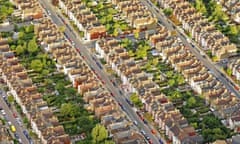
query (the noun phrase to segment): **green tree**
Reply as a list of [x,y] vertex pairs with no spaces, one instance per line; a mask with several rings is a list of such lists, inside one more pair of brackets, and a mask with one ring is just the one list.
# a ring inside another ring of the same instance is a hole
[[61,105],[60,112],[62,115],[68,117],[68,116],[73,117],[74,117],[78,114],[78,110],[76,106],[77,105],[75,105],[71,103],[65,103]]
[[42,60],[36,59],[31,61],[31,66],[30,64],[31,69],[32,69],[37,72],[41,72],[43,68],[43,63],[40,61]]
[[117,37],[119,33],[118,30],[118,28],[115,28],[113,32],[113,36]]
[[58,82],[57,83],[55,87],[56,90],[60,92],[60,94],[63,93],[64,89],[65,89],[65,85],[60,81]]
[[172,15],[173,10],[171,8],[167,8],[163,10],[163,13],[167,16],[168,16]]
[[227,68],[226,72],[230,77],[232,74],[232,69],[228,68]]
[[131,102],[136,106],[140,108],[144,105],[143,104],[140,99],[138,95],[135,93],[133,93],[130,97]]
[[181,85],[185,83],[185,78],[181,75],[179,73],[176,80],[178,85]]
[[237,35],[238,34],[238,30],[236,25],[231,25],[230,28],[230,34],[233,35]]
[[21,39],[25,36],[25,33],[21,31],[19,32],[18,33],[18,38]]
[[195,107],[197,101],[196,100],[194,97],[190,97],[187,101],[187,105],[191,108]]
[[34,25],[30,25],[26,27],[25,28],[26,33],[29,33],[34,32]]
[[11,95],[7,97],[7,99],[9,103],[13,103],[14,101],[14,97]]
[[136,52],[136,57],[142,59],[147,57],[147,51],[148,49],[149,51],[150,47],[149,45],[144,43],[145,44],[139,44],[137,49]]
[[59,25],[58,30],[63,33],[65,31],[66,27],[64,26],[60,26]]
[[33,54],[37,52],[38,50],[38,46],[36,42],[36,40],[34,37],[33,39],[29,41],[27,48],[27,51],[31,54]]
[[19,55],[23,54],[24,52],[25,51],[23,46],[22,45],[18,45],[16,48],[16,54]]
[[176,84],[176,83],[175,79],[169,79],[168,81],[168,85],[171,87],[175,86]]
[[195,2],[195,6],[197,10],[204,14],[208,13],[207,12],[205,5],[202,0],[196,0]]
[[97,124],[92,130],[91,135],[93,138],[93,142],[96,144],[98,144],[103,141],[108,137],[108,133],[106,129],[103,125],[99,124]]
[[134,32],[134,36],[137,40],[139,37],[139,32]]

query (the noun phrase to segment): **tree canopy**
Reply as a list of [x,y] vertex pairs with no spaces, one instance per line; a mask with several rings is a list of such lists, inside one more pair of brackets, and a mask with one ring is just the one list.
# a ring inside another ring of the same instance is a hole
[[106,129],[103,125],[99,124],[97,124],[92,130],[91,134],[93,138],[93,142],[96,144],[97,144],[103,141],[108,137],[108,133]]

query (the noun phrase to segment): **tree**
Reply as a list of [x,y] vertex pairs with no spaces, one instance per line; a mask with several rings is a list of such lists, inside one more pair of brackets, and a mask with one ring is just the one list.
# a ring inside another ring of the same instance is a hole
[[238,34],[238,30],[236,25],[231,25],[230,28],[230,34],[233,35],[237,35]]
[[65,86],[60,80],[59,83],[58,81],[55,87],[55,89],[61,93],[63,93]]
[[93,138],[93,142],[96,144],[98,144],[103,141],[108,137],[108,133],[106,129],[103,125],[99,124],[98,124],[92,129],[92,133],[91,134]]
[[196,99],[194,97],[190,97],[187,101],[187,105],[191,108],[195,107],[196,103]]
[[147,50],[150,49],[150,46],[144,43],[145,44],[139,44],[137,50],[136,49],[136,54],[137,58],[138,58],[142,59],[147,57]]
[[228,68],[227,68],[226,72],[230,77],[232,74],[232,69]]
[[176,84],[176,83],[175,79],[169,79],[168,81],[168,85],[171,87],[175,86]]
[[16,47],[16,54],[19,55],[23,54],[25,50],[24,50],[23,46],[19,45]]
[[137,40],[139,37],[139,32],[134,32],[134,36]]
[[207,12],[206,8],[202,0],[196,0],[195,2],[195,6],[197,10],[204,14],[208,13]]
[[181,85],[185,83],[185,80],[183,76],[178,74],[177,79],[176,80],[178,85]]
[[71,103],[65,103],[61,105],[60,112],[62,115],[68,117],[68,116],[73,117],[74,117],[78,114],[78,110],[77,106]]
[[14,101],[14,97],[11,95],[7,97],[7,99],[9,103],[13,103]]
[[163,13],[167,16],[168,16],[172,15],[173,10],[171,8],[167,8],[163,10]]
[[65,30],[66,29],[65,26],[59,26],[58,29],[62,34]]
[[36,59],[31,61],[31,66],[30,64],[31,69],[32,69],[37,72],[41,72],[43,68],[43,63],[40,61],[42,60]]
[[139,98],[139,96],[135,93],[133,93],[130,97],[131,102],[135,105],[140,108],[144,105],[143,104]]
[[118,30],[118,28],[115,28],[113,32],[113,36],[117,37],[119,33]]
[[26,33],[29,33],[34,32],[34,25],[30,25],[26,27],[25,28]]
[[36,40],[34,37],[33,39],[29,41],[27,48],[27,51],[31,54],[33,54],[37,52],[38,50],[38,46],[36,42]]
[[24,37],[25,33],[21,31],[19,32],[18,33],[18,38],[21,39]]

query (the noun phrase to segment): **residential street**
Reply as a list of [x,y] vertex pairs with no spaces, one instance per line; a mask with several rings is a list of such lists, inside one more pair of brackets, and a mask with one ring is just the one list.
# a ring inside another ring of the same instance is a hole
[[234,87],[230,82],[230,81],[228,78],[221,74],[220,70],[209,60],[208,59],[203,57],[200,52],[200,48],[198,48],[195,44],[194,48],[187,40],[187,36],[184,34],[183,36],[181,33],[173,24],[169,22],[163,14],[162,12],[156,10],[156,6],[149,1],[151,0],[139,0],[146,5],[153,14],[155,14],[158,19],[159,20],[163,23],[162,24],[170,30],[174,30],[176,31],[178,35],[181,39],[184,44],[190,48],[189,50],[201,61],[203,65],[204,65],[210,70],[212,74],[222,82],[230,92],[234,93],[236,96],[240,98],[240,94]]
[[29,141],[28,140],[23,133],[23,131],[24,129],[17,123],[16,118],[13,117],[13,113],[12,111],[5,102],[3,98],[3,95],[7,96],[6,95],[6,93],[4,91],[0,90],[0,104],[1,108],[5,111],[7,119],[7,120],[11,122],[11,124],[15,126],[16,130],[16,132],[19,136],[19,137],[21,140],[23,144],[29,144]]
[[[84,58],[87,64],[92,67],[105,83],[106,88],[112,92],[117,102],[121,103],[125,109],[125,111],[128,115],[131,120],[133,121],[137,121],[139,127],[145,131],[152,140],[154,144],[160,143],[159,142],[159,138],[152,134],[151,131],[151,130],[148,125],[144,124],[142,120],[140,119],[132,108],[125,100],[125,99],[119,92],[120,89],[113,86],[107,74],[103,70],[98,67],[96,63],[92,58],[88,49],[83,43],[74,36],[76,34],[73,34],[72,29],[71,31],[67,25],[65,32],[66,35],[75,43],[75,47],[80,49],[81,54],[85,57],[86,58]],[[56,15],[56,10],[55,10],[50,6],[50,2],[44,1],[40,1],[40,2],[44,7],[45,8],[49,10],[51,14],[50,16],[54,23],[55,23],[58,25],[63,25],[63,22],[59,19],[57,13]]]

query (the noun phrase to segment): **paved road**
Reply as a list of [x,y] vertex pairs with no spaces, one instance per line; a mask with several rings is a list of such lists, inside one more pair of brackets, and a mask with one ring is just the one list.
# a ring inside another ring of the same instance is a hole
[[16,132],[19,136],[23,144],[29,144],[29,141],[28,140],[23,133],[23,131],[24,129],[17,123],[15,118],[13,117],[13,113],[12,111],[5,102],[3,98],[3,95],[7,96],[6,95],[6,93],[4,91],[0,90],[0,104],[1,108],[5,111],[7,119],[7,120],[11,122],[11,124],[15,126],[16,130]]
[[[68,28],[70,27],[66,27],[65,34],[75,43],[75,47],[79,48],[81,53],[85,58],[86,63],[93,68],[96,72],[101,78],[105,83],[105,87],[113,93],[117,102],[121,103],[125,109],[125,111],[128,115],[131,120],[133,121],[137,121],[139,127],[145,131],[152,140],[154,144],[159,144],[158,139],[155,135],[151,134],[151,129],[146,125],[143,122],[137,115],[130,105],[126,102],[124,97],[120,94],[119,89],[119,88],[114,87],[109,78],[107,74],[103,70],[99,68],[94,60],[93,60],[87,47],[85,47],[83,43],[78,39],[74,36],[76,35],[72,33],[74,32]],[[53,9],[47,1],[40,1],[44,8],[50,11],[51,15],[50,16],[54,23],[55,23],[58,25],[63,25],[63,22],[61,21],[56,13],[56,10]]]
[[[208,59],[203,57],[200,52],[201,50],[194,42],[195,46],[193,47],[187,40],[187,36],[179,31],[173,24],[174,23],[169,22],[169,21],[159,9],[153,4],[152,4],[150,0],[140,0],[143,4],[147,6],[151,12],[155,15],[162,24],[170,30],[175,30],[181,39],[184,44],[190,48],[190,50],[203,64],[204,65],[212,72],[214,76],[220,80],[230,92],[234,93],[236,96],[240,98],[240,93],[233,87],[235,86],[231,84],[229,79],[223,75],[221,73],[219,69]],[[206,54],[205,57],[207,57]]]

